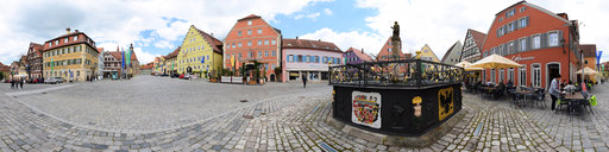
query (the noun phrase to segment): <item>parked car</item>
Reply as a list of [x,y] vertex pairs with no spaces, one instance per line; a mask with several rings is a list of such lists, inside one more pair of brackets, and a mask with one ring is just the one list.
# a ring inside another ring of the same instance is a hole
[[62,77],[52,77],[48,78],[46,81],[45,79],[45,83],[55,84],[62,83],[65,81]]

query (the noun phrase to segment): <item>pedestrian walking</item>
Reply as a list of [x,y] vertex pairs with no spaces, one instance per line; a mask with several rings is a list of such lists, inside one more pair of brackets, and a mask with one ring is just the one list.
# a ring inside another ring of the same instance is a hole
[[306,88],[307,80],[307,74],[303,74],[302,80],[303,82],[303,87]]
[[11,85],[11,89],[14,89],[15,87],[15,82],[13,78],[12,77],[10,81]]
[[25,82],[25,79],[21,79],[19,82],[21,90],[22,88],[23,90],[23,86]]
[[555,109],[555,105],[556,101],[560,95],[559,84],[559,80],[560,82],[561,75],[559,74],[551,81],[551,85],[549,91],[549,92],[551,96],[552,102],[551,106],[551,110],[553,110]]

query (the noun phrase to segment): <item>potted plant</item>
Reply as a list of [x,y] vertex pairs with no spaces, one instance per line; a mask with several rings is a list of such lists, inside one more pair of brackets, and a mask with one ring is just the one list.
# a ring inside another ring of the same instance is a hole
[[219,78],[216,73],[217,73],[215,70],[211,70],[210,75],[209,81],[214,83],[218,82],[218,78]]

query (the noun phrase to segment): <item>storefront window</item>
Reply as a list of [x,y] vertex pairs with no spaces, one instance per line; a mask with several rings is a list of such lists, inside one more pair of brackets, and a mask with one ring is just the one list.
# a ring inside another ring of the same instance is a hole
[[509,69],[508,70],[508,75],[507,78],[508,76],[508,81],[514,83],[514,70],[515,69],[511,68]]
[[496,78],[495,73],[496,72],[495,69],[491,69],[490,72],[490,82],[496,82]]
[[532,74],[533,86],[536,87],[541,87],[541,69],[539,64],[533,64],[532,67],[532,72],[533,70]]
[[499,74],[498,78],[499,76],[499,81],[497,82],[501,83],[504,83],[504,75],[505,77],[504,71],[506,70],[502,69],[499,69]]

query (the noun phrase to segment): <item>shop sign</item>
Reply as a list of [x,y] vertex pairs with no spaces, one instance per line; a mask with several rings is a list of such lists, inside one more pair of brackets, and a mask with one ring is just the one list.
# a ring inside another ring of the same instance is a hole
[[531,56],[529,57],[523,57],[519,56],[515,56],[511,58],[513,59],[512,60],[517,62],[518,61],[532,60],[536,58]]
[[366,93],[368,92],[352,91],[352,122],[356,124],[362,125],[378,129],[382,128],[381,127],[381,97],[380,93],[374,92]]

